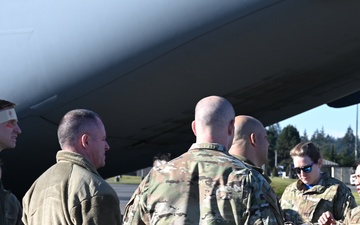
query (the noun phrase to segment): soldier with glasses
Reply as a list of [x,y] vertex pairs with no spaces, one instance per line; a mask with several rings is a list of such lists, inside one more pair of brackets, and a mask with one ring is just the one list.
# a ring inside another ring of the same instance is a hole
[[347,213],[357,205],[350,189],[342,182],[329,176],[329,174],[322,172],[321,168],[323,161],[318,147],[311,142],[302,142],[297,145],[290,151],[290,155],[293,160],[294,170],[298,177],[297,181],[287,186],[281,198],[280,202],[283,212],[285,220],[288,224],[311,224],[315,223],[320,224],[337,224],[342,223]]

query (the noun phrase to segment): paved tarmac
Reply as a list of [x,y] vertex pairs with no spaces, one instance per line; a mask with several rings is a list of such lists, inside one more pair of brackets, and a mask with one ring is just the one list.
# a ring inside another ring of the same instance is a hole
[[120,202],[120,207],[122,215],[124,214],[126,204],[127,204],[138,185],[124,184],[109,184],[113,187],[117,194]]

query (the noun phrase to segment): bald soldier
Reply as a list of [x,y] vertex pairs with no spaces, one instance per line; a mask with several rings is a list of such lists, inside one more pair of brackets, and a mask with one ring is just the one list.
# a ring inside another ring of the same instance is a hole
[[233,143],[229,151],[229,153],[242,161],[247,165],[264,175],[264,176],[270,184],[271,180],[263,172],[261,168],[267,161],[268,153],[268,149],[269,143],[267,139],[267,133],[264,127],[261,122],[253,117],[245,115],[240,115],[235,118],[235,133]]
[[265,164],[267,160],[269,143],[267,139],[267,133],[262,123],[258,120],[253,117],[245,115],[242,115],[235,117],[235,130],[234,139],[231,147],[229,153],[240,160],[246,165],[254,170],[259,173],[263,175],[267,182],[264,183],[263,190],[268,198],[271,204],[269,206],[274,213],[273,213],[279,223],[282,223],[283,219],[279,202],[276,195],[274,191],[270,185],[271,181],[261,168],[261,166]]
[[153,224],[162,225],[175,224],[179,225],[184,224],[215,224],[219,225],[224,224],[283,224],[276,220],[269,206],[269,200],[263,188],[266,181],[259,173],[254,173],[240,161],[228,154],[228,150],[232,143],[234,135],[234,121],[235,113],[231,104],[224,98],[217,96],[209,96],[199,101],[195,108],[195,120],[191,123],[192,130],[196,137],[196,141],[186,153],[164,164],[154,167],[143,180],[131,198],[125,209],[124,220],[124,225],[143,224]]

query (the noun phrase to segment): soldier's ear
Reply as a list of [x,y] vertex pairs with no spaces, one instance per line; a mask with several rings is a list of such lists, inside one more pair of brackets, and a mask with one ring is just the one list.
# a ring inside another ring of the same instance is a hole
[[319,159],[318,159],[317,163],[319,167],[322,167],[323,161],[321,158]]
[[196,137],[196,127],[195,120],[194,120],[191,125],[192,129],[193,132]]
[[249,137],[250,141],[250,144],[253,146],[257,145],[256,144],[256,137],[255,133],[251,133]]
[[228,127],[228,134],[229,136],[233,136],[235,131],[235,124],[234,126],[235,121],[233,120],[231,120]]
[[81,137],[81,144],[83,148],[86,148],[88,146],[88,142],[89,136],[87,134],[83,134]]

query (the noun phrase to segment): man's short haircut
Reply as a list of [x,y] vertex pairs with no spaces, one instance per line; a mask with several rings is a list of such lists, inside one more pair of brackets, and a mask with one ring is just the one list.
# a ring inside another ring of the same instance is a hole
[[153,161],[159,160],[163,160],[167,162],[171,160],[171,153],[167,152],[161,152],[157,154],[156,154],[153,159]]
[[[214,128],[220,127],[227,126],[230,121],[234,120],[235,114],[234,108],[229,101],[224,98],[217,96],[211,96],[206,98],[199,101],[195,108],[195,120],[199,122],[204,126],[210,126]],[[210,98],[217,98],[213,100],[207,100]]]
[[1,99],[0,100],[0,110],[2,110],[6,108],[14,108],[16,106],[15,103],[13,103],[9,101]]
[[[245,119],[242,120],[241,123],[235,123],[235,131],[234,140],[245,139],[245,140],[253,133],[257,133],[259,129],[264,129],[264,128],[261,122],[255,118],[250,116],[244,115],[241,116],[245,118]],[[236,122],[236,117],[235,120]]]
[[61,149],[65,145],[73,145],[76,140],[83,134],[91,132],[91,130],[98,128],[98,119],[102,120],[99,115],[94,112],[90,110],[84,109],[76,109],[70,111],[64,115],[60,122],[58,129],[58,138]]
[[290,151],[290,155],[292,158],[296,156],[304,157],[307,156],[314,162],[317,163],[320,158],[322,158],[320,151],[320,150],[316,145],[311,142],[302,142],[298,144]]

